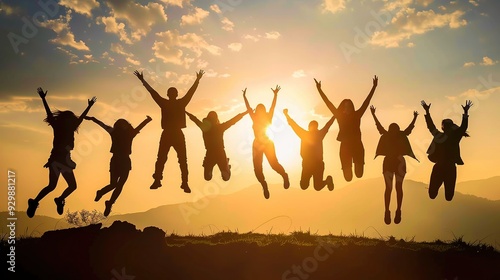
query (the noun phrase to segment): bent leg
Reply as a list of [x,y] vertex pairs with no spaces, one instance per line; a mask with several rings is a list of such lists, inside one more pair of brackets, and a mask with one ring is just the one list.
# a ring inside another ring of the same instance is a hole
[[253,152],[252,150],[253,158],[253,160],[254,172],[257,179],[260,183],[265,182],[265,177],[264,177],[262,164],[263,162],[263,150],[255,146],[257,146],[254,142]]
[[155,164],[155,171],[152,177],[156,180],[162,180],[163,178],[163,174],[164,166],[168,158],[168,153],[170,149],[171,145],[169,137],[165,130],[161,134],[159,146],[156,163]]
[[444,179],[443,180],[442,168],[440,163],[436,163],[433,168],[430,179],[429,188],[429,196],[431,199],[435,199],[437,197],[439,189],[440,188],[442,184]]
[[55,168],[49,167],[49,182],[47,186],[42,189],[34,200],[38,202],[43,199],[46,195],[53,191],[56,188],[60,172],[58,168]]
[[282,176],[283,176],[287,175],[282,165],[279,163],[276,155],[275,146],[271,141],[269,144],[267,144],[264,150],[264,153],[272,169]]
[[347,182],[351,181],[353,176],[352,169],[352,160],[353,160],[351,151],[350,146],[341,141],[339,155],[340,157],[341,165],[344,177]]
[[68,186],[63,192],[59,198],[63,200],[67,197],[74,191],[76,190],[77,186],[75,177],[73,171],[71,170],[72,171],[62,172],[61,174],[68,184]]
[[363,176],[364,170],[364,153],[365,153],[363,145],[360,141],[359,143],[354,146],[353,151],[353,158],[355,174],[357,178],[361,178]]
[[188,180],[188,172],[187,159],[186,144],[184,136],[182,132],[182,130],[175,141],[175,145],[173,146],[177,154],[179,166],[180,166],[182,182],[187,184]]
[[121,193],[124,185],[128,178],[129,174],[129,170],[125,170],[127,171],[121,172],[121,173],[117,182],[116,182],[114,190],[109,201],[112,205],[113,204]]
[[445,199],[450,202],[453,198],[456,184],[456,175],[457,177],[456,170],[456,166],[454,163],[450,163],[445,166],[444,175],[443,182],[444,180],[445,195]]
[[306,190],[309,186],[310,182],[310,180],[313,175],[311,171],[311,167],[310,164],[306,163],[303,160],[302,165],[302,170],[300,182],[300,186],[302,190]]
[[327,185],[327,181],[325,180],[323,180],[324,172],[324,162],[320,162],[314,165],[313,174],[313,181],[314,187],[316,191],[320,191],[322,189]]

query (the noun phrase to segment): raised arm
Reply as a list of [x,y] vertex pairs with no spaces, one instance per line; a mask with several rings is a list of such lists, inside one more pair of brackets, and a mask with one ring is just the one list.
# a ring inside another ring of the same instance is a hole
[[246,108],[247,108],[247,111],[252,119],[253,119],[254,114],[253,110],[250,106],[250,105],[246,96],[246,89],[247,91],[246,87],[243,91],[242,89],[243,95],[243,96]]
[[238,114],[231,119],[221,124],[223,130],[227,130],[230,127],[235,124],[245,116],[248,112],[249,111],[246,111],[239,114]]
[[84,111],[80,116],[78,120],[77,127],[79,126],[88,113],[91,107],[95,104],[96,100],[96,98],[95,96],[90,99],[88,99],[88,105],[86,109]]
[[370,105],[370,110],[373,117],[375,121],[376,126],[378,130],[381,135],[387,133],[386,129],[383,127],[376,116],[375,111],[376,113],[376,108],[372,105],[371,107]]
[[198,127],[202,128],[203,124],[197,117],[190,113],[186,111],[187,112],[185,112],[188,116]]
[[321,97],[329,109],[334,115],[337,113],[337,109],[333,104],[328,98],[322,90],[321,85],[321,81],[317,81],[315,78],[314,80],[316,84],[316,87]]
[[150,116],[146,116],[146,119],[143,121],[135,128],[134,129],[135,134],[138,134],[142,128],[144,128],[148,123],[152,121],[152,118]]
[[324,126],[321,130],[322,131],[324,131],[326,133],[334,122],[335,118],[335,116],[332,116]]
[[143,85],[148,91],[156,103],[161,106],[162,101],[166,100],[160,96],[157,91],[154,90],[144,78],[143,73],[144,72],[138,72],[136,69],[133,74],[141,81]]
[[425,111],[425,118],[428,130],[430,131],[432,135],[435,135],[439,133],[439,132],[434,124],[430,114],[430,108],[431,104],[426,104],[426,102],[422,100],[421,103],[421,104]]
[[37,90],[38,93],[41,98],[47,115],[47,119],[49,122],[50,123],[53,119],[54,118],[49,106],[46,100],[46,96],[48,91],[45,91],[45,93],[41,87],[40,86]]
[[416,120],[418,116],[419,115],[417,111],[414,111],[413,115],[413,119],[411,123],[409,125],[404,131],[404,132],[406,135],[410,135],[415,125]]
[[278,93],[281,88],[277,85],[275,89],[271,88],[272,92],[273,90],[274,95],[272,103],[270,107],[269,112],[268,114],[270,118],[272,118],[274,114],[274,112],[276,105],[277,101],[277,97]]
[[111,133],[113,129],[112,127],[105,124],[101,121],[94,117],[90,117],[86,116],[83,118],[86,120],[90,120],[94,122],[100,126],[109,133]]
[[198,71],[200,72],[196,72],[196,79],[195,81],[184,97],[181,98],[181,99],[184,103],[186,105],[189,103],[193,96],[198,86],[200,80],[205,72],[202,70]]
[[468,112],[470,108],[473,104],[470,100],[467,100],[465,106],[462,106],[464,113],[462,117],[462,121],[460,126],[459,128],[462,132],[463,135],[466,135],[466,131],[468,127]]
[[373,79],[373,82],[371,90],[367,97],[360,108],[358,110],[359,114],[362,116],[368,107],[371,100],[373,96],[375,91],[378,84],[378,77],[375,75]]
[[286,118],[288,123],[291,127],[294,132],[302,139],[307,133],[307,131],[299,126],[288,114],[288,109],[284,109],[283,112]]

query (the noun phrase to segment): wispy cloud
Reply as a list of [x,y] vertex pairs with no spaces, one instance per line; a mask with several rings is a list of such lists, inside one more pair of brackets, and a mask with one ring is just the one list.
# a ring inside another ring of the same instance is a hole
[[69,46],[78,50],[85,51],[89,51],[88,46],[82,40],[76,41],[75,37],[71,30],[69,23],[72,18],[71,14],[71,10],[69,10],[66,15],[61,15],[59,18],[45,21],[40,23],[41,26],[52,30],[57,34],[56,38],[50,40],[51,43],[67,46]]
[[242,49],[242,43],[232,43],[228,45],[228,47],[231,51],[238,52]]
[[186,25],[192,25],[201,24],[204,19],[209,15],[209,12],[198,7],[194,7],[196,8],[192,14],[184,15],[181,18],[181,26]]
[[95,8],[97,8],[101,5],[95,0],[59,0],[59,5],[67,7],[67,8],[71,9],[80,14],[82,14],[88,17],[91,17],[91,11]]
[[346,8],[345,3],[346,5],[346,0],[323,0],[322,5],[321,4],[323,13],[330,13],[334,14],[343,10]]

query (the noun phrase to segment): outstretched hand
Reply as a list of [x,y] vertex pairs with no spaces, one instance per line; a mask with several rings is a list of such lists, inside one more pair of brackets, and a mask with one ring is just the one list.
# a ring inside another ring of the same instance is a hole
[[41,98],[44,99],[47,94],[48,91],[45,91],[45,93],[41,87],[40,86],[37,90],[38,93]]
[[153,119],[148,115],[147,114],[146,118],[149,122],[150,121]]
[[415,110],[413,114],[415,118],[420,114],[416,111]]
[[288,109],[284,109],[283,111],[284,115],[288,115]]
[[139,80],[143,81],[144,79],[143,73],[142,71],[140,72],[137,70],[135,70],[134,73],[134,75],[138,77]]
[[246,92],[247,88],[246,87],[243,91],[242,89],[243,95],[243,97],[246,97]]
[[423,99],[421,102],[421,104],[422,106],[426,112],[427,113],[428,113],[431,106],[431,103],[427,104],[426,103]]
[[373,80],[373,87],[377,87],[378,83],[378,78],[375,74]]
[[371,104],[370,109],[371,113],[374,114],[375,114],[376,110],[376,108],[372,105]]
[[277,85],[275,89],[271,88],[271,89],[275,95],[279,92],[280,88],[281,89],[279,85]]
[[201,71],[197,72],[196,73],[197,80],[200,80],[204,74],[205,73],[204,70],[199,70]]
[[321,88],[321,81],[318,81],[314,78],[315,83],[318,90],[322,89]]
[[95,96],[93,97],[91,97],[93,98],[88,100],[88,105],[89,107],[93,106],[97,99]]
[[463,109],[465,114],[469,113],[468,112],[468,111],[473,104],[471,100],[466,100],[466,102],[465,106],[462,106]]

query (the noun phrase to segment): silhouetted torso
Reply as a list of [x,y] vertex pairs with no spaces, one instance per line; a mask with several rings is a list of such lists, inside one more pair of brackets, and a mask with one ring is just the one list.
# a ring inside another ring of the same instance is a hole
[[302,135],[298,135],[301,139],[301,143],[300,154],[304,161],[313,162],[323,161],[323,140],[328,130],[324,129],[324,130],[311,131],[307,131]]
[[76,129],[74,126],[66,124],[55,122],[50,124],[52,127],[54,132],[53,145],[53,149],[62,151],[64,150],[68,151],[73,149],[74,147],[74,133]]
[[335,115],[339,126],[339,132],[337,138],[338,141],[361,141],[361,133],[360,126],[362,114],[358,111],[347,114],[341,113]]
[[113,129],[110,133],[112,140],[112,145],[110,151],[112,153],[115,155],[124,155],[122,156],[130,155],[131,153],[132,142],[137,133],[136,131],[123,132],[123,131],[119,132]]
[[265,142],[270,141],[270,140],[266,133],[268,127],[271,125],[272,119],[268,114],[269,113],[264,113],[259,115],[255,114],[253,116],[253,123],[252,127],[254,132],[255,138],[256,141]]
[[186,103],[183,99],[171,100],[165,99],[160,103],[162,117],[161,122],[162,128],[171,131],[180,130],[186,127],[186,122],[185,111]]
[[435,126],[430,116],[426,114],[425,117],[427,125],[434,137],[427,151],[429,160],[435,163],[440,162],[451,162],[460,165],[464,164],[460,154],[460,148],[459,143],[464,136],[468,125],[468,118],[464,115],[462,119],[462,123],[461,126],[454,130],[450,131],[446,133],[438,131]]

